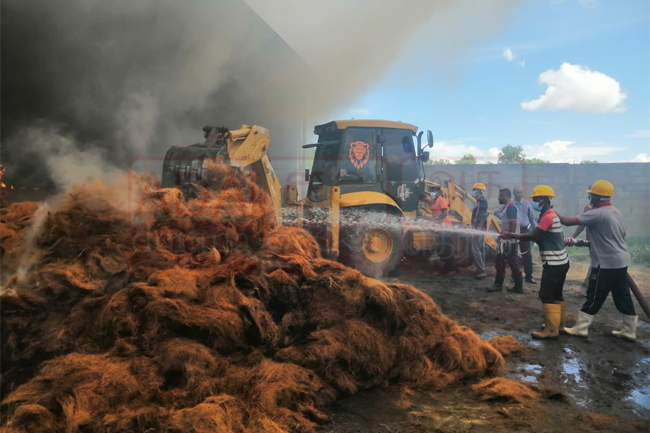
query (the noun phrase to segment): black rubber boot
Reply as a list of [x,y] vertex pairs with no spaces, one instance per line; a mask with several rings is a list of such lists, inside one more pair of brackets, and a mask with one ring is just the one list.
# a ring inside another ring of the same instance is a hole
[[523,277],[521,276],[515,276],[514,278],[515,284],[513,288],[507,290],[508,292],[518,294],[522,294],[524,293],[523,288]]
[[503,287],[503,283],[505,279],[504,277],[496,277],[494,283],[491,287],[487,287],[486,290],[488,292],[497,292],[502,291]]

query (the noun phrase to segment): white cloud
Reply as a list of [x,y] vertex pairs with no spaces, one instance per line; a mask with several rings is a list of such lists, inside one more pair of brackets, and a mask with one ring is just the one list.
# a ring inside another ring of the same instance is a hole
[[431,150],[431,159],[435,160],[442,159],[446,159],[452,161],[456,161],[466,154],[470,154],[476,157],[478,163],[497,162],[498,158],[499,150],[498,148],[491,148],[488,150],[481,149],[477,146],[468,144],[471,139],[460,139],[462,140],[435,141],[434,146]]
[[548,85],[545,94],[534,100],[522,102],[521,107],[525,110],[531,111],[542,110],[570,110],[580,112],[604,113],[609,112],[620,112],[624,110],[623,103],[627,97],[627,93],[622,91],[620,84],[614,79],[600,72],[594,71],[580,65],[573,65],[565,62],[556,70],[549,70],[539,75],[539,83]]
[[[511,63],[516,61],[518,58],[516,54],[515,54],[509,46],[502,51],[502,56],[506,61]],[[517,65],[523,68],[525,67],[525,60],[521,60],[516,62]]]
[[526,145],[522,146],[527,158],[538,158],[550,161],[556,163],[579,163],[580,161],[598,159],[598,157],[603,157],[624,149],[623,147],[616,146],[605,143],[598,143],[588,146],[575,146],[573,141],[561,140],[556,140],[543,143],[542,145]]
[[510,62],[514,61],[516,57],[511,48],[508,47],[504,49],[502,55],[505,60],[509,62]]
[[630,138],[650,138],[650,129],[645,129],[647,130],[640,130],[628,135],[627,137]]
[[640,154],[636,155],[632,162],[642,162],[646,163],[650,162],[650,155],[646,153],[638,153]]

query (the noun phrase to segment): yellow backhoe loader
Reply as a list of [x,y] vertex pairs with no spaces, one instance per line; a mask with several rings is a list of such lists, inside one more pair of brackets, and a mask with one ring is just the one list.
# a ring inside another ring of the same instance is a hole
[[[231,131],[223,127],[205,126],[205,143],[186,147],[175,146],[169,149],[165,158],[162,187],[186,187],[202,183],[201,173],[204,159],[219,156],[233,167],[254,171],[258,185],[268,191],[279,219],[285,214],[285,223],[304,227],[315,237],[326,257],[338,260],[373,275],[394,271],[403,257],[431,254],[437,250],[435,229],[420,230],[417,221],[428,218],[419,209],[429,186],[425,179],[423,164],[430,157],[421,144],[422,134],[416,126],[400,122],[377,120],[341,120],[316,126],[314,132],[318,137],[317,142],[302,147],[316,149],[312,169],[306,171],[305,176],[308,186],[305,199],[299,200],[297,186],[288,184],[284,209],[281,200],[281,186],[268,158],[269,131],[259,126],[247,126]],[[456,225],[469,225],[471,212],[463,200],[475,201],[461,188],[449,180],[442,189],[450,205],[450,216]],[[459,235],[457,254],[472,257],[466,247],[468,237]],[[433,135],[428,131],[427,146],[433,146]],[[498,222],[491,218],[491,228],[498,230]]]

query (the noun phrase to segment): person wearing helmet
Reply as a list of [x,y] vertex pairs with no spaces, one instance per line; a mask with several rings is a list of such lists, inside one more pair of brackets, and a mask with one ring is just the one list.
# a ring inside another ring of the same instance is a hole
[[610,182],[603,180],[597,180],[588,191],[591,197],[592,210],[583,213],[573,218],[557,215],[564,226],[573,226],[580,225],[585,226],[590,239],[591,276],[587,292],[587,298],[580,311],[575,325],[571,328],[566,328],[567,334],[588,337],[588,329],[611,291],[616,308],[623,316],[623,325],[621,330],[613,331],[615,336],[631,340],[636,340],[636,330],[638,321],[627,280],[627,269],[631,262],[631,258],[626,245],[625,236],[624,220],[621,212],[611,204],[611,199],[614,195],[614,187]]
[[563,297],[563,286],[570,266],[564,240],[563,233],[559,217],[552,209],[551,199],[555,198],[554,190],[546,185],[538,185],[533,190],[531,197],[533,202],[532,209],[540,213],[538,223],[531,233],[516,234],[512,233],[503,233],[500,237],[512,239],[533,241],[538,244],[543,267],[539,296],[542,302],[545,322],[544,329],[540,332],[531,333],[532,338],[545,339],[557,339],[560,332],[564,332],[565,303]]
[[[519,250],[518,242],[514,239],[508,239],[502,238],[499,243],[499,250],[495,262],[496,275],[494,283],[491,287],[485,288],[489,292],[493,292],[502,291],[503,283],[505,280],[506,264],[510,267],[515,286],[511,289],[507,289],[510,293],[523,294],[523,279],[521,270],[522,262]],[[504,188],[499,191],[498,199],[504,210],[500,213],[502,233],[520,233],[520,228],[518,222],[518,209],[512,199],[511,189]]]
[[[472,195],[476,199],[476,203],[472,211],[471,224],[474,229],[485,231],[487,226],[488,212],[488,203],[484,195],[486,188],[483,183],[477,183],[472,187],[473,191]],[[476,268],[475,272],[473,276],[477,279],[482,279],[487,276],[485,269],[485,247],[484,236],[475,236],[472,240],[471,248],[474,261]]]

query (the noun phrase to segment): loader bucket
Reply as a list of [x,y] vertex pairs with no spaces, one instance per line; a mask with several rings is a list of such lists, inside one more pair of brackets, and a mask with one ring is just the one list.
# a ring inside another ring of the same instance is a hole
[[174,146],[169,149],[166,154],[163,165],[162,178],[162,188],[183,188],[189,184],[197,184],[206,187],[208,186],[202,176],[203,166],[205,158],[214,158],[218,156],[220,148],[214,147],[208,147],[200,145],[186,146]]

